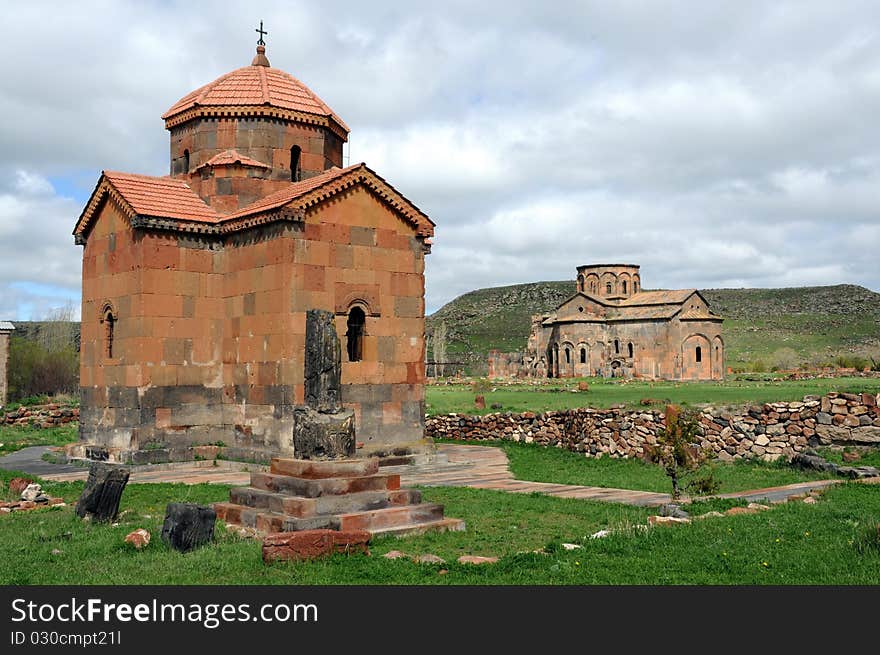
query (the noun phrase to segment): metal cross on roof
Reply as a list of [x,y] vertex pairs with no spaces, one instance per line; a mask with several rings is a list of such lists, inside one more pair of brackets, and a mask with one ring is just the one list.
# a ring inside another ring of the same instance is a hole
[[265,46],[265,41],[264,43],[263,37],[264,35],[268,35],[268,32],[263,30],[263,21],[261,20],[259,29],[254,30],[257,31],[260,35],[260,37],[257,43],[258,45],[262,45]]

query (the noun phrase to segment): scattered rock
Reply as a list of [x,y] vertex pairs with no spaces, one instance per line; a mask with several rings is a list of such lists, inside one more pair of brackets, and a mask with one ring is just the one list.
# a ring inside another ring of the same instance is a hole
[[41,485],[36,483],[30,483],[21,493],[21,499],[24,501],[31,501],[37,503],[41,503],[48,502],[49,498],[42,490]]
[[668,503],[660,506],[659,511],[660,516],[680,518],[689,518],[689,513],[680,508],[680,505],[673,503]]
[[724,514],[718,511],[711,511],[695,517],[697,519],[704,519],[711,518],[724,517]]
[[486,404],[485,397],[482,395],[477,395],[474,402],[477,409],[486,409]]
[[424,554],[414,558],[414,562],[421,564],[445,564],[445,560],[433,554]]
[[753,509],[759,511],[766,511],[772,509],[768,505],[752,502],[747,505],[747,509]]
[[464,555],[459,557],[457,561],[462,564],[472,564],[476,565],[487,564],[493,564],[498,562],[499,557],[490,557],[478,556]]
[[25,478],[14,478],[10,480],[8,489],[11,494],[16,495],[20,497],[21,493],[31,484],[33,483],[33,480]]
[[150,532],[145,529],[138,529],[131,532],[124,538],[124,542],[133,545],[137,550],[141,550],[149,544],[151,536]]
[[443,575],[448,574],[448,570],[446,569],[441,569],[438,571],[438,575]]
[[568,551],[574,550],[582,548],[582,546],[577,544],[567,543],[562,543],[562,548]]
[[589,392],[589,384],[585,381],[579,381],[578,384],[578,391],[583,392]]
[[648,521],[649,525],[654,526],[681,524],[690,523],[690,518],[681,518],[670,516],[649,516]]
[[161,539],[171,547],[181,552],[186,552],[213,540],[216,513],[212,508],[190,503],[169,503],[166,508],[166,512],[161,534]]
[[802,502],[805,504],[816,504],[817,502],[816,498],[812,496],[806,496],[808,497],[804,498]]
[[52,549],[51,554],[55,556],[57,556],[63,554],[63,551],[59,549],[55,548],[57,549]]
[[362,530],[339,531],[327,529],[316,529],[291,532],[274,533],[267,536],[263,541],[262,550],[263,561],[267,563],[281,560],[298,561],[315,559],[337,553],[349,554],[354,553],[370,554],[368,547],[371,536],[369,532]]
[[758,513],[758,510],[747,507],[736,506],[729,509],[724,512],[725,515],[730,516],[749,514],[754,514]]
[[389,559],[393,559],[391,560],[405,558],[408,556],[406,554],[400,551],[396,550],[391,550],[382,557]]
[[861,459],[861,455],[856,452],[842,452],[842,459],[844,462],[851,463],[857,461]]
[[490,405],[490,408],[494,410],[499,410],[503,408],[503,405],[499,403],[494,403]]
[[610,535],[612,531],[605,529],[598,531],[589,536],[591,539],[595,539],[604,538]]

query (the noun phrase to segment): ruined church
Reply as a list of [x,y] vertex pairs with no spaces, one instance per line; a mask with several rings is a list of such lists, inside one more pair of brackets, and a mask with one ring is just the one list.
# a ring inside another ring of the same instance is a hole
[[521,353],[491,353],[489,359],[490,377],[519,376],[561,378],[589,376],[679,380],[721,380],[724,376],[724,343],[722,335],[722,318],[711,311],[708,302],[696,289],[643,291],[639,265],[623,264],[594,264],[577,267],[576,292],[552,311],[533,316],[526,351]]
[[343,147],[350,129],[332,109],[301,81],[271,65],[262,42],[251,64],[232,71],[182,97],[161,116],[170,136],[170,173],[162,177],[104,170],[74,229],[75,242],[82,246],[81,437],[73,455],[132,463],[192,459],[209,448],[221,448],[228,458],[263,461],[272,456],[293,456],[294,409],[305,402],[304,364],[308,311],[330,312],[341,347],[340,402],[354,417],[360,455],[415,449],[424,441],[424,267],[435,225],[420,209],[364,163],[343,166]]

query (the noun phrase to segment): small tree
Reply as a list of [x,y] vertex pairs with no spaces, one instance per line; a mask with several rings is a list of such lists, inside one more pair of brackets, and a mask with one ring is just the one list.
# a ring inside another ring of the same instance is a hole
[[445,323],[440,323],[434,330],[432,342],[433,356],[435,364],[435,375],[442,377],[445,372],[445,364],[447,356],[447,328]]
[[678,500],[681,496],[682,489],[694,489],[700,493],[707,494],[716,492],[720,485],[714,478],[710,471],[684,484],[684,478],[697,471],[708,458],[707,453],[695,444],[701,434],[699,423],[694,413],[684,413],[677,406],[669,405],[666,409],[666,426],[657,434],[657,445],[647,447],[646,454],[649,460],[660,465],[671,479],[673,500]]

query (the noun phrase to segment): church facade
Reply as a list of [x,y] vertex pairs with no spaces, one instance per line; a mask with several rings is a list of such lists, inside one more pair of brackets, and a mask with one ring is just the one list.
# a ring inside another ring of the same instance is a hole
[[233,71],[183,97],[162,116],[170,136],[170,175],[160,177],[104,171],[73,232],[82,247],[81,438],[73,455],[132,462],[190,459],[212,446],[223,448],[228,458],[264,460],[273,455],[294,456],[292,440],[294,407],[303,403],[306,312],[313,308],[332,312],[342,347],[342,403],[354,412],[361,455],[418,447],[424,440],[424,258],[430,251],[434,225],[429,217],[364,163],[343,167],[343,147],[350,129],[318,96],[293,76],[271,67],[261,44],[251,65]]
[[627,264],[594,264],[577,267],[576,293],[549,313],[534,315],[525,352],[505,354],[494,352],[489,357],[490,376],[501,377],[512,375],[561,378],[591,376],[679,380],[721,380],[724,376],[724,346],[721,317],[712,313],[705,298],[696,289],[643,291],[639,265]]

